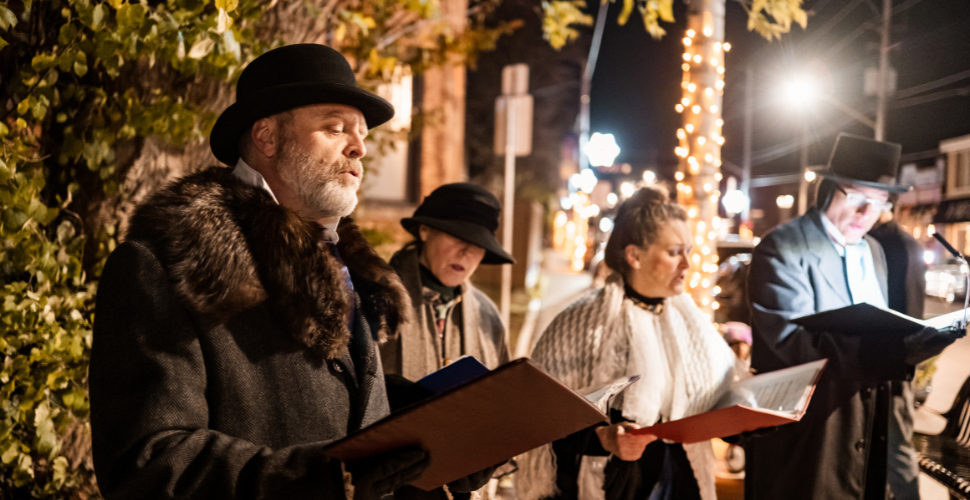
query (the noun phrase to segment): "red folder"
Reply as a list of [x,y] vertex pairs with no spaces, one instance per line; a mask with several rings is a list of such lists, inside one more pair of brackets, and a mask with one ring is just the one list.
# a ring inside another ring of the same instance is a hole
[[718,403],[712,411],[631,431],[634,434],[651,434],[669,441],[687,444],[694,443],[799,421],[806,411],[817,382],[827,361],[825,359],[759,375],[733,384],[731,390]]
[[413,485],[427,491],[498,463],[607,419],[605,415],[586,399],[562,385],[524,357],[506,364],[487,374],[432,398],[402,410],[329,446],[325,451],[331,457],[345,461],[360,460],[407,446],[418,445],[430,454],[430,465]]

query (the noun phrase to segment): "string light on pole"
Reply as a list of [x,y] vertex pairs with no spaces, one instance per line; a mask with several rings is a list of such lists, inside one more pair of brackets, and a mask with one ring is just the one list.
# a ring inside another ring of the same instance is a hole
[[[682,115],[682,126],[676,132],[679,143],[675,150],[680,162],[676,175],[678,202],[687,208],[694,246],[690,258],[691,268],[688,273],[688,291],[693,297],[696,304],[713,318],[714,309],[713,288],[716,284],[717,260],[716,242],[720,225],[717,208],[720,201],[721,161],[721,149],[725,141],[721,133],[726,51],[730,51],[730,44],[724,42],[724,5],[716,6],[717,2],[690,3],[688,15],[688,28],[683,39],[684,53],[682,96],[676,108]],[[733,208],[739,202],[733,194],[727,204]]]

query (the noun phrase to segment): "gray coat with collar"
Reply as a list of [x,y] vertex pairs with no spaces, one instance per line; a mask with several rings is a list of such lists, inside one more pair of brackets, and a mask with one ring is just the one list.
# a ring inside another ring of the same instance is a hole
[[[322,240],[322,228],[275,204],[267,193],[240,182],[225,168],[213,168],[182,180],[152,196],[133,216],[127,240],[108,259],[99,288],[90,371],[91,419],[95,467],[100,490],[106,499],[342,499],[345,495],[340,463],[330,459],[321,451],[329,443],[387,416],[389,409],[376,342],[386,329],[394,332],[410,313],[410,300],[395,273],[368,246],[350,220],[341,222],[339,248],[356,290],[349,294],[340,265]],[[353,310],[353,332],[348,328]]]
[[[438,338],[434,323],[434,315],[423,297],[418,246],[414,243],[409,243],[392,257],[390,264],[400,276],[414,306],[414,321],[410,322],[400,335],[381,345],[380,349],[384,368],[387,373],[401,375],[411,380],[417,380],[443,367],[441,342]],[[486,294],[467,281],[460,286],[460,301],[449,314],[446,324],[446,335],[449,345],[456,354],[473,356],[491,370],[511,361],[506,330],[496,306]]]
[[[875,335],[857,336],[807,330],[790,322],[791,318],[852,305],[841,258],[824,231],[818,209],[813,207],[806,214],[770,232],[753,252],[748,283],[753,325],[752,368],[763,373],[824,358],[830,359],[802,421],[781,427],[776,431],[750,440],[745,444],[746,460],[745,496],[748,500],[837,498],[841,499],[884,498],[886,475],[886,427],[889,416],[887,381],[908,379],[912,368],[905,365],[902,339]],[[886,261],[880,245],[867,235],[882,293],[886,295]]]

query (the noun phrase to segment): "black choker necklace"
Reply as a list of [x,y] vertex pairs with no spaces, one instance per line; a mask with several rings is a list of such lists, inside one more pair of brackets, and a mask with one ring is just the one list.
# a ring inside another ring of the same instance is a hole
[[665,298],[660,298],[646,297],[639,293],[626,283],[624,287],[626,297],[630,299],[637,306],[647,311],[658,315],[663,313],[664,308]]

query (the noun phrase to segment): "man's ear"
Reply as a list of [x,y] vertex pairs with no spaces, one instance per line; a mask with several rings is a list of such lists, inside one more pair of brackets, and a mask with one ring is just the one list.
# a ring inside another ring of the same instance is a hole
[[640,251],[639,247],[633,244],[625,246],[624,252],[624,256],[627,262],[631,269],[635,269],[639,270],[641,267],[640,255]]
[[427,240],[431,232],[431,228],[422,224],[422,225],[419,226],[419,237],[422,242],[428,241]]
[[272,117],[265,117],[255,122],[250,131],[251,142],[253,149],[261,155],[267,158],[272,158],[279,154],[281,143],[279,122]]

